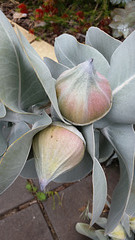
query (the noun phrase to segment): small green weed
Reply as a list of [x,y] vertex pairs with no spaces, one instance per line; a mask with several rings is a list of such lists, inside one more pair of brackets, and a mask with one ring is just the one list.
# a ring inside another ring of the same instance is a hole
[[56,205],[55,202],[55,196],[56,196],[58,200],[58,204],[61,206],[62,206],[62,202],[60,197],[58,193],[59,192],[53,191],[46,191],[45,193],[38,190],[39,189],[35,186],[34,185],[32,182],[27,181],[26,188],[29,192],[33,193],[34,196],[38,198],[37,199],[40,201],[44,201],[48,199],[46,198],[52,197],[53,201],[53,210],[54,210]]

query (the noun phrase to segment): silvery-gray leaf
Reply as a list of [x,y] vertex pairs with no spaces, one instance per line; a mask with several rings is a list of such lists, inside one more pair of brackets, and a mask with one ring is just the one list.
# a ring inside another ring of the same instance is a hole
[[[101,217],[99,217],[96,222],[96,224],[102,228],[105,228],[107,223],[107,218]],[[89,211],[88,216],[90,220],[92,217],[92,215]]]
[[32,158],[27,160],[25,165],[24,166],[24,167],[21,172],[20,175],[22,177],[27,179],[31,178],[29,179],[34,179],[38,178],[35,167],[35,160],[36,159]]
[[18,122],[20,123],[13,124],[13,125],[11,129],[11,131],[9,137],[8,145],[10,145],[15,141],[20,138],[20,137],[26,133],[30,130],[30,127],[24,122]]
[[6,109],[3,103],[0,101],[0,118],[3,118],[6,114]]
[[106,234],[105,233],[103,229],[100,229],[95,231],[97,237],[101,240],[109,240],[109,237],[104,235]]
[[132,125],[124,125],[114,124],[109,126],[102,130],[103,133],[107,138],[110,142],[114,148],[117,154],[119,159],[120,169],[120,179],[113,193],[111,204],[106,231],[106,233],[108,233],[112,232],[117,225],[121,219],[126,209],[128,202],[131,190],[132,183],[133,179],[134,163],[135,140],[135,134]]
[[36,103],[47,99],[47,96],[33,69],[29,63],[14,31],[12,27],[7,19],[4,14],[0,10],[0,37],[1,35],[0,42],[0,97],[4,105],[13,110],[14,111],[23,113],[30,106]]
[[36,127],[24,134],[18,139],[9,146],[6,152],[0,160],[0,194],[4,192],[15,180],[18,176],[22,170],[25,164],[31,147],[32,139],[35,134],[40,131],[46,127],[51,124],[51,120],[49,116],[47,115],[46,114],[36,125]]
[[95,228],[92,227],[90,228],[89,224],[83,223],[77,223],[75,227],[77,232],[83,235],[88,237],[89,238],[93,240],[98,240],[100,239],[96,236],[95,232]]
[[65,70],[69,69],[69,68],[59,63],[58,63],[47,57],[45,57],[44,60],[45,63],[49,69],[53,78],[56,79],[61,75],[59,74],[62,74]]
[[135,63],[135,30],[115,51],[112,56],[111,61],[111,65],[110,70],[108,75],[108,79],[111,85],[113,98],[113,102],[112,107],[110,111],[106,116],[105,118],[109,121],[121,123],[132,124],[135,122],[135,106],[134,102],[135,82],[135,67],[134,69]]
[[65,65],[70,68],[72,68],[75,66],[92,58],[94,59],[94,65],[96,70],[100,73],[106,77],[109,69],[109,65],[107,61],[101,53],[92,47],[80,43],[72,36],[68,34],[62,34],[62,35],[56,38],[55,41],[55,53],[58,60],[61,64]]
[[2,156],[6,150],[7,146],[6,138],[4,137],[3,132],[4,125],[1,121],[0,123],[0,156]]
[[62,116],[59,109],[56,95],[55,84],[55,79],[52,77],[48,67],[46,65],[40,57],[29,43],[24,37],[20,31],[18,29],[18,34],[20,41],[27,56],[29,61],[31,64],[33,68],[39,79],[39,80],[43,87],[54,108],[57,113],[62,121],[65,122],[65,121]]
[[95,153],[96,157],[99,161],[101,163],[107,160],[108,160],[109,157],[113,154],[114,150],[112,146],[108,140],[106,139],[102,133],[95,129],[94,133],[95,137]]
[[38,114],[36,113],[24,112],[24,114],[11,111],[12,110],[7,109],[7,113],[5,117],[0,119],[0,122],[4,122],[3,121],[15,123],[25,122],[31,125],[32,125],[36,122],[37,122],[42,119],[44,115],[46,115],[45,111],[42,108],[42,111]]
[[62,174],[58,177],[54,179],[54,182],[62,183],[65,182],[63,183],[70,182],[74,182],[80,180],[89,174],[92,170],[92,166],[94,164],[92,164],[93,162],[90,156],[87,152],[86,150],[84,157],[80,163],[72,169],[63,174]]
[[129,220],[129,216],[130,215],[126,214],[126,212],[125,212],[121,220],[121,223],[124,228],[126,232],[129,237],[131,236],[130,224]]
[[[92,175],[93,189],[93,204],[92,213],[92,217],[90,225],[91,226],[96,222],[102,212],[103,209],[106,202],[107,194],[107,184],[105,175],[103,170],[98,160],[96,159],[95,154],[95,142],[93,125],[87,125],[89,126],[82,127],[82,132],[87,143],[87,149],[89,153],[92,158],[93,162],[93,171]],[[100,202],[99,200],[100,198]]]
[[93,47],[99,51],[107,60],[110,64],[110,60],[112,55],[115,50],[121,43],[121,41],[117,40],[109,35],[103,31],[96,27],[90,27],[87,32],[86,37],[86,44],[87,44]]
[[126,213],[131,216],[135,217],[135,171],[134,169],[134,174],[132,186],[130,196],[126,210]]

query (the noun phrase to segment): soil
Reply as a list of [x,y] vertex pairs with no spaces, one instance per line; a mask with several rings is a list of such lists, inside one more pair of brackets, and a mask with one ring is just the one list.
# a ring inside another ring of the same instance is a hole
[[[85,39],[85,34],[83,29],[82,33],[81,30],[82,26],[78,25],[78,26],[73,24],[76,24],[71,20],[69,21],[70,29],[67,29],[67,27],[59,27],[58,24],[53,23],[54,27],[52,31],[51,28],[46,30],[42,27],[39,27],[34,33],[37,37],[37,39],[40,38],[53,45],[54,45],[54,41],[57,36],[65,32],[69,33],[75,36],[78,41],[82,43],[84,43]],[[35,25],[35,22],[33,15],[33,11],[32,7],[29,7],[27,17],[18,18],[14,18],[14,13],[17,11],[18,5],[21,3],[15,0],[11,0],[3,1],[5,0],[0,0],[0,8],[7,17],[9,19],[16,23],[24,28],[29,31],[29,30],[34,29]],[[111,34],[111,30],[108,26],[108,25],[104,27],[104,22],[102,27],[102,21],[99,20],[99,27],[101,27],[101,29],[107,31],[107,33]],[[86,31],[90,26],[89,22],[88,25],[86,22]],[[109,25],[110,22],[110,18],[107,17],[107,21]],[[76,29],[76,31],[72,32],[70,32],[71,27],[72,29]],[[33,0],[33,6],[34,4],[35,0],[34,2]],[[41,24],[39,20],[39,25]],[[36,23],[37,24],[38,24],[38,20]]]

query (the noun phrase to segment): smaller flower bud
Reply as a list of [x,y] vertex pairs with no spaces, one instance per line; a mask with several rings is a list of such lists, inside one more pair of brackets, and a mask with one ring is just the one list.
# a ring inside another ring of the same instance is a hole
[[64,71],[59,77],[56,82],[56,93],[57,95],[59,108],[64,118],[70,122],[76,125],[87,125],[94,122],[94,121],[98,120],[107,114],[111,107],[111,103],[112,95],[110,86],[108,80],[94,69],[93,63],[93,59],[91,59],[82,63],[71,69]]
[[130,217],[129,222],[130,220],[130,226],[131,230],[135,233],[135,217]]
[[82,135],[74,126],[70,126],[60,122],[55,122],[40,132],[36,135],[35,136],[33,140],[33,149],[35,160],[35,164],[38,177],[41,189],[43,191],[48,183],[53,180],[61,174],[71,169],[79,163],[83,158],[85,150],[85,141]]
[[114,240],[118,240],[116,239],[121,240],[125,240],[126,238],[126,234],[124,229],[121,224],[116,225],[118,226],[108,235]]

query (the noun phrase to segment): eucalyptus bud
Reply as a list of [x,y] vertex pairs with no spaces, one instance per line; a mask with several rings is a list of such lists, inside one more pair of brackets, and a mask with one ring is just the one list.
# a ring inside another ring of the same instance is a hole
[[82,135],[74,126],[70,126],[60,122],[55,122],[40,132],[36,135],[35,136],[33,140],[33,149],[35,160],[35,165],[41,189],[43,191],[48,183],[53,180],[61,174],[69,170],[78,164],[83,158],[85,150],[85,141]]
[[95,70],[93,64],[93,58],[78,65],[71,69],[64,71],[59,77],[56,82],[56,90],[59,108],[64,118],[70,122],[76,125],[87,125],[101,118],[107,114],[111,107],[111,103],[112,95],[110,86],[108,80],[102,75]]

